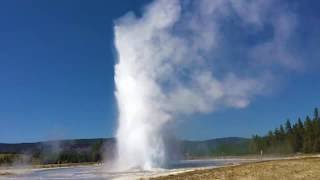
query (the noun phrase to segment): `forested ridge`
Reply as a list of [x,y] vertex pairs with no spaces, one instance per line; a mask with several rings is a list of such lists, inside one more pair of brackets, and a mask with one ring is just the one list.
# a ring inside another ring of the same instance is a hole
[[312,117],[306,116],[303,120],[299,117],[293,124],[289,118],[286,122],[273,130],[269,131],[267,135],[263,136],[255,135],[252,138],[250,145],[250,150],[253,152],[259,153],[261,150],[266,153],[278,153],[282,154],[293,153],[316,153],[320,152],[320,121],[318,108],[314,108],[314,112]]
[[[250,139],[246,138],[232,137],[221,138],[198,141],[176,140],[171,142],[171,150],[169,154],[174,157],[176,156],[185,159],[189,159],[205,157],[209,157],[237,155],[260,154],[261,150],[266,154],[283,154],[306,153],[320,153],[320,121],[318,109],[315,108],[312,116],[306,116],[303,120],[299,117],[296,121],[287,120],[277,128],[270,131],[264,136],[255,135]],[[32,143],[10,144],[0,144],[0,165],[5,164],[23,163],[42,164],[78,163],[85,162],[97,162],[101,161],[103,157],[112,159],[114,157],[116,140],[113,138],[85,139],[70,140],[52,141]]]

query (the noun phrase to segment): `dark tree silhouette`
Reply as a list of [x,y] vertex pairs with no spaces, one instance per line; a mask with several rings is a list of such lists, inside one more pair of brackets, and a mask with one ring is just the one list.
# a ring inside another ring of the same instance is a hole
[[314,109],[314,115],[311,119],[308,115],[303,122],[299,117],[296,122],[292,124],[288,118],[284,125],[280,125],[279,128],[275,128],[274,131],[269,131],[267,135],[261,137],[257,135],[254,135],[250,144],[250,148],[251,152],[259,153],[261,149],[262,150],[267,153],[296,153],[300,152],[307,153],[313,153],[320,152],[320,120],[319,113],[317,108]]

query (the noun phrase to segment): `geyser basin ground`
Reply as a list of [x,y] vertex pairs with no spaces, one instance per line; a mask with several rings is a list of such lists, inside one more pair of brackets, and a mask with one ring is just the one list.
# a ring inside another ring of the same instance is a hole
[[[93,179],[91,180],[100,179],[137,179],[143,177],[147,178],[150,177],[160,176],[178,173],[184,172],[197,169],[209,168],[218,167],[224,166],[232,164],[237,164],[250,161],[255,161],[258,159],[212,159],[208,160],[185,160],[170,164],[167,169],[154,169],[150,171],[143,171],[137,170],[118,172],[108,172],[103,165],[80,166],[76,167],[72,167],[41,169],[28,169],[30,170],[22,169],[17,169],[7,170],[9,173],[13,173],[12,175],[4,176],[0,176],[0,178],[11,179]],[[1,171],[6,171],[4,170],[0,170]]]
[[318,180],[320,176],[320,168],[319,164],[320,160],[320,155],[309,155],[307,156],[301,156],[275,160],[269,161],[265,161],[253,163],[244,163],[240,165],[229,167],[231,166],[213,169],[204,169],[181,173],[173,175],[168,176],[164,176],[153,178],[153,180],[170,180],[193,179],[224,179],[228,180],[230,179],[234,180],[240,179],[245,180],[249,179],[258,180],[262,179],[265,180],[273,180],[277,179],[292,180],[299,180],[303,179],[312,180]]

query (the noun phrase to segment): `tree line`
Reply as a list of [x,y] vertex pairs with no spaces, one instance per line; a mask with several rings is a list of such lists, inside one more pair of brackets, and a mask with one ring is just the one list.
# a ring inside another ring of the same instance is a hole
[[4,154],[0,154],[0,165],[10,165],[19,160],[19,158],[20,160],[19,155],[15,154],[11,154],[8,153]]
[[98,140],[91,144],[82,148],[80,147],[64,147],[59,151],[58,151],[51,147],[45,148],[35,149],[31,152],[23,153],[0,153],[0,166],[4,165],[25,164],[59,164],[72,163],[95,162],[101,162],[104,150],[103,145],[103,140]]
[[55,151],[50,151],[34,152],[32,156],[32,160],[33,162],[37,162],[39,164],[57,164],[72,163],[93,162],[98,162],[102,161],[103,140],[100,140],[94,143],[89,147],[84,150],[75,149],[71,149],[67,148],[59,152]]
[[250,147],[251,152],[258,153],[262,151],[266,153],[278,153],[282,154],[295,153],[316,153],[320,152],[320,120],[319,115],[318,108],[315,107],[313,117],[306,116],[306,118],[302,121],[300,117],[296,122],[292,124],[289,118],[283,125],[281,125],[272,131],[269,131],[267,135],[263,136],[254,135],[251,140]]

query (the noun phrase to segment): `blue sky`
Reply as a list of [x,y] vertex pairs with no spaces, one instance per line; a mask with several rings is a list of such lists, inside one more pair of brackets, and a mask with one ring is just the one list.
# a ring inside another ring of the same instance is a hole
[[[114,95],[113,68],[115,63],[113,41],[113,21],[131,10],[139,13],[141,9],[148,1],[131,0],[111,1],[96,0],[92,1],[42,1],[13,1],[0,1],[0,123],[0,142],[29,142],[53,139],[112,137],[116,127],[117,111]],[[320,15],[317,11],[320,5],[315,1],[291,1],[300,22],[298,30],[296,51],[307,52],[302,57],[307,59],[306,67],[301,70],[293,72],[284,72],[273,91],[265,95],[256,97],[247,108],[239,109],[227,108],[208,114],[191,116],[188,120],[176,125],[177,134],[183,138],[194,139],[203,139],[228,136],[239,136],[248,137],[255,133],[264,134],[270,129],[277,126],[288,118],[292,119],[312,113],[313,108],[320,105],[320,78],[318,45],[320,41]]]

